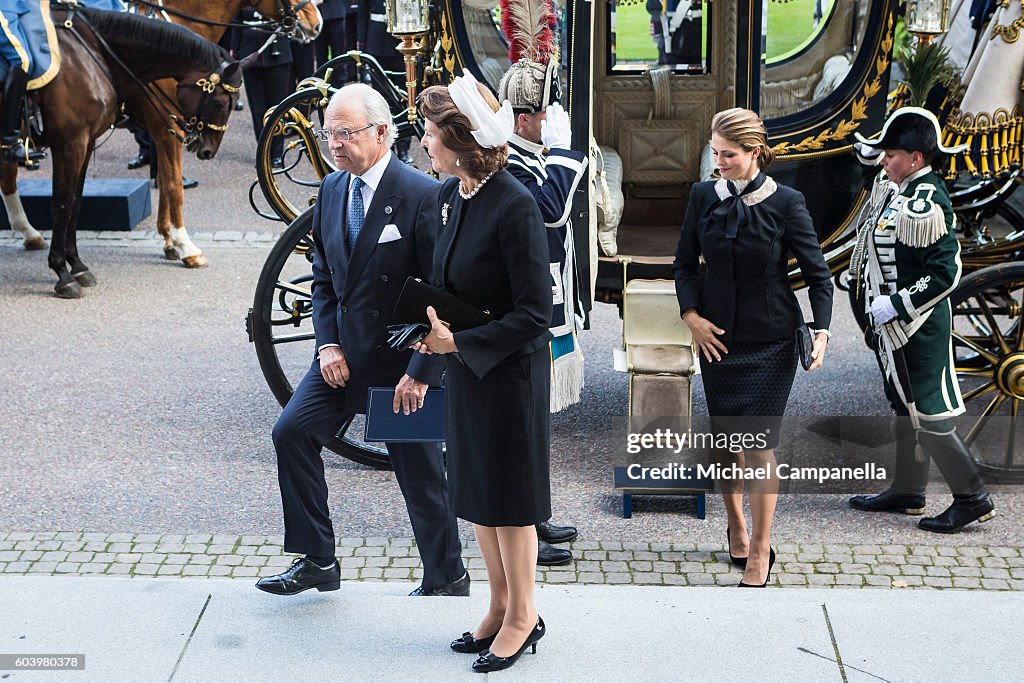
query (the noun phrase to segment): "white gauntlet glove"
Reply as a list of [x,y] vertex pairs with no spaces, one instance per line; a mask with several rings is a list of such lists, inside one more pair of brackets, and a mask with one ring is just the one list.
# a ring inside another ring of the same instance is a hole
[[568,115],[559,103],[553,103],[546,108],[547,118],[542,122],[541,137],[542,144],[549,149],[571,149],[571,125]]
[[880,325],[888,322],[896,318],[898,313],[891,302],[890,296],[878,296],[871,303],[871,314],[875,324]]

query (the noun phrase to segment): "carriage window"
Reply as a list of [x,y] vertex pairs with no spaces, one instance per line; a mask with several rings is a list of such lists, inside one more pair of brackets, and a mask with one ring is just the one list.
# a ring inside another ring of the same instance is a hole
[[872,5],[883,0],[764,0],[763,44],[765,49],[761,96],[761,116],[767,120],[806,110],[839,88],[850,71],[853,58],[864,36],[867,18]]
[[662,65],[670,65],[676,72],[702,74],[707,72],[709,3],[698,0],[609,0],[609,66],[612,73],[639,71]]

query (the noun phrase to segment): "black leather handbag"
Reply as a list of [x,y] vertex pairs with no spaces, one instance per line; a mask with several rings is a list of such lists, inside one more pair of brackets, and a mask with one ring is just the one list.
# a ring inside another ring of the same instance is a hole
[[804,370],[808,370],[813,362],[812,352],[813,342],[813,334],[810,328],[806,324],[802,324],[795,330],[795,340],[801,364]]

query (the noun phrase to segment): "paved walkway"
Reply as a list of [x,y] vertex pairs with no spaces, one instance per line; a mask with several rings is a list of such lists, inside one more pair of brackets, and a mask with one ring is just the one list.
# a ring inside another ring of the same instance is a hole
[[[190,236],[197,244],[211,247],[218,246],[269,247],[277,240],[284,228],[271,231],[238,231],[190,232]],[[89,231],[83,230],[77,232],[77,243],[79,247],[108,246],[134,247],[149,242],[158,245],[163,244],[163,237],[154,230],[110,231]],[[12,247],[21,245],[23,241],[21,234],[11,230],[0,230],[0,246]],[[39,231],[49,245],[52,231],[48,230]]]
[[[280,536],[191,535],[76,532],[0,532],[0,574],[46,574],[139,576],[150,577],[224,577],[250,580],[289,567],[295,556],[284,554]],[[1001,590],[1024,590],[1024,554],[1020,547],[815,544],[777,545],[777,560],[771,584],[783,587],[816,587],[949,588]],[[738,582],[741,574],[730,566],[724,545],[603,541],[578,541],[570,545],[576,560],[566,567],[538,568],[538,580],[548,584],[603,584],[731,586]],[[421,575],[421,564],[412,538],[345,538],[338,546],[343,581],[369,580],[417,583]],[[464,557],[473,580],[485,581],[484,563],[474,542],[464,541]]]

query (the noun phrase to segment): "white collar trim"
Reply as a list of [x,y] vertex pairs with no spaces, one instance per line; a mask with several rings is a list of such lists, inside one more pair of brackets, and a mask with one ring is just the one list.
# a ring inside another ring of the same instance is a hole
[[[778,188],[777,184],[770,176],[766,176],[764,183],[756,190],[741,197],[744,204],[748,206],[755,205],[763,201],[773,194]],[[726,179],[718,179],[714,186],[719,199],[723,201],[729,198],[731,194],[728,188]]]

